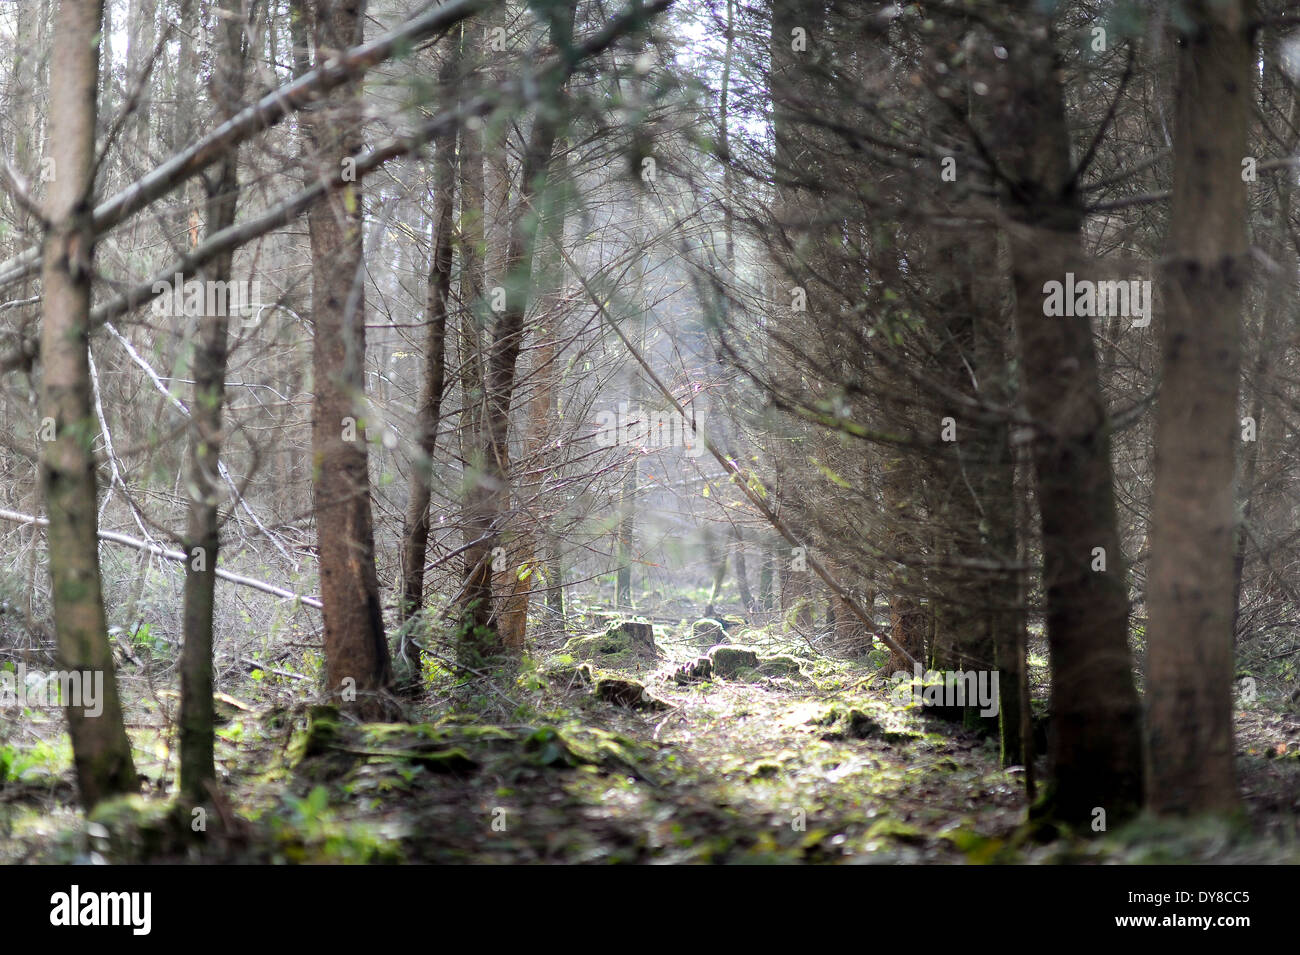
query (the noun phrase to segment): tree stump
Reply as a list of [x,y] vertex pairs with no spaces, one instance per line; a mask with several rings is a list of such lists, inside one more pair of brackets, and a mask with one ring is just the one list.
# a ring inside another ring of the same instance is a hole
[[724,624],[716,619],[707,617],[697,620],[692,626],[691,634],[693,639],[699,646],[710,647],[728,641]]
[[658,651],[654,640],[653,627],[652,623],[625,620],[620,622],[613,630],[627,637],[632,650],[637,653],[653,656],[657,655]]

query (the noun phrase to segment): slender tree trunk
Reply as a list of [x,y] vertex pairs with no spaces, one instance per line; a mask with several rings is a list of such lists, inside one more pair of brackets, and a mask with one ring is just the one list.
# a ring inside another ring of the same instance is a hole
[[[558,244],[563,242],[568,205],[567,198],[565,143],[558,140],[548,179],[550,183],[542,212],[545,246],[539,253],[539,284],[547,289],[545,301],[549,307],[542,319],[533,377],[539,382],[528,406],[527,425],[523,443],[523,460],[530,463],[540,476],[536,492],[520,493],[521,527],[514,541],[514,558],[500,589],[505,596],[500,625],[501,642],[508,647],[523,648],[525,640],[528,613],[533,585],[540,579],[549,578],[549,573],[539,573],[538,528],[546,525],[549,518],[537,512],[545,509],[546,457],[557,413],[559,329],[563,308],[563,266]],[[562,616],[562,580],[558,574],[548,581],[561,595]],[[526,513],[525,493],[537,504],[537,511]]]
[[[910,476],[910,470],[900,454],[887,448],[881,461],[882,481],[882,497],[887,517],[884,549],[891,554],[900,554],[918,549],[906,529],[913,521],[915,483]],[[889,589],[889,609],[890,635],[896,643],[918,660],[924,658],[925,636],[918,604],[911,591],[907,569],[896,565],[890,572]],[[910,672],[910,668],[901,654],[891,653],[891,672]]]
[[1176,813],[1227,810],[1237,805],[1232,719],[1234,484],[1235,454],[1240,440],[1237,416],[1241,313],[1247,276],[1246,189],[1240,174],[1252,108],[1253,66],[1249,2],[1200,0],[1183,5],[1190,21],[1180,37],[1171,225],[1165,271],[1166,319],[1163,337],[1164,372],[1157,414],[1151,562],[1147,585],[1150,619],[1147,665],[1150,747],[1149,805],[1158,812]]
[[[492,593],[492,550],[500,541],[501,524],[510,505],[509,420],[518,360],[524,334],[524,322],[532,285],[532,264],[538,222],[533,207],[547,187],[547,172],[562,121],[552,101],[539,107],[521,167],[519,196],[510,215],[509,238],[505,259],[505,303],[493,326],[485,373],[486,406],[481,436],[482,473],[469,492],[469,531],[480,544],[466,553],[469,575],[463,588],[465,605],[469,613],[467,639],[476,643],[483,614],[490,612]],[[574,8],[553,9],[550,27],[553,41],[563,49],[571,43]],[[520,647],[500,647],[500,638],[493,638],[497,646],[476,647],[481,656],[502,649],[517,653]]]
[[[566,622],[565,571],[557,525],[559,509],[551,506],[547,515],[543,538],[546,555],[546,604],[562,628]],[[547,249],[548,259],[553,265],[548,282],[553,291],[552,313],[556,336],[563,316],[567,297],[564,267],[557,244]],[[546,413],[550,422],[559,422],[560,368],[558,361],[560,353],[554,350],[549,354],[550,374],[548,385],[549,406]],[[554,225],[553,242],[563,243],[570,202],[567,193],[560,193],[563,214],[556,217]],[[563,150],[556,160],[557,169],[561,171],[559,189],[567,190],[571,188],[567,172],[567,161]]]
[[[834,173],[822,160],[826,136],[817,125],[806,120],[807,106],[826,94],[826,73],[815,64],[827,53],[827,5],[816,0],[784,0],[771,6],[769,90],[773,114],[774,163],[780,189],[776,204],[779,222],[784,223],[790,245],[777,253],[779,300],[789,303],[792,288],[805,289],[808,317],[829,320],[832,312],[812,275],[819,263],[807,261],[810,240],[833,228],[823,195],[824,185]],[[812,541],[808,526],[798,513],[796,504],[786,522],[801,544],[783,553],[779,566],[780,608],[799,628],[812,626],[813,576],[807,557]],[[774,473],[777,496],[796,497],[785,484],[794,476],[777,468]]]
[[555,615],[560,624],[564,625],[567,618],[564,577],[565,569],[560,554],[558,536],[553,533],[548,533],[546,542],[547,552],[547,567],[548,589],[546,593],[546,605]]
[[[800,544],[786,547],[783,540],[776,551],[776,584],[779,589],[778,604],[780,611],[787,622],[803,629],[811,627],[813,619],[813,596],[812,575],[807,558],[811,543],[806,528],[798,518],[797,513],[792,513],[787,523]],[[785,472],[779,458],[773,462],[774,479],[773,488],[779,500],[786,485]]]
[[[633,605],[632,593],[633,583],[633,541],[636,527],[637,489],[639,473],[638,455],[630,454],[624,465],[619,498],[619,516],[616,533],[615,607],[630,609]],[[642,394],[636,368],[631,366],[628,370],[628,388],[630,415],[640,414],[639,402]],[[639,422],[635,425],[638,430],[646,427],[646,422]]]
[[[1251,376],[1252,392],[1249,419],[1255,433],[1250,441],[1244,438],[1237,495],[1241,514],[1236,534],[1233,571],[1234,591],[1233,635],[1237,637],[1250,531],[1255,515],[1256,501],[1262,489],[1260,475],[1261,445],[1276,462],[1280,459],[1278,441],[1271,440],[1276,433],[1274,415],[1265,415],[1265,398],[1272,377],[1282,323],[1293,306],[1293,277],[1296,273],[1297,259],[1289,234],[1283,234],[1270,252],[1282,265],[1281,274],[1273,278],[1263,304],[1256,355]],[[1289,222],[1292,190],[1289,183],[1279,184],[1279,220],[1284,230]]]
[[778,556],[775,544],[768,542],[763,551],[763,559],[760,567],[759,602],[762,611],[770,612],[776,607],[776,597],[775,593],[776,579],[775,569]]
[[[156,41],[156,23],[157,15],[156,0],[132,0],[128,7],[126,27],[129,37],[126,61],[126,71],[128,89],[133,88],[146,67]],[[146,157],[150,155],[149,128],[152,82],[143,88],[140,100],[129,125],[132,150],[137,156]],[[195,0],[189,0],[197,8]]]
[[[1119,539],[1107,427],[1089,319],[1044,316],[1044,284],[1077,270],[1082,217],[1051,27],[1035,0],[1022,0],[1006,40],[1008,55],[994,99],[998,161],[1017,188],[1010,198],[1008,231],[1016,296],[1015,317],[1023,380],[1022,399],[1037,428],[1033,457],[1042,527],[1043,570],[1052,683],[1051,781],[1037,810],[1085,830],[1103,808],[1109,826],[1135,813],[1142,803],[1143,766],[1139,707],[1127,638],[1128,597]],[[1094,571],[1096,547],[1105,551],[1106,570]]]
[[[846,601],[828,587],[826,591],[827,607],[826,617],[827,629],[834,633],[836,644],[841,652],[864,654],[872,650],[873,640],[871,632],[853,612]],[[827,561],[827,568],[836,579],[845,582],[853,579],[844,565]],[[860,604],[870,613],[872,600],[863,599]]]
[[[49,49],[49,7],[46,1],[29,15],[18,18],[18,28],[11,71],[12,82],[5,114],[16,119],[13,133],[14,163],[19,168],[34,168],[39,158],[38,152],[45,135],[46,108],[36,91],[43,87],[42,52]],[[34,542],[40,531],[32,527],[28,540],[19,542],[28,549],[27,583],[22,596],[24,624],[29,633],[37,628],[37,588],[35,584],[41,550]],[[33,217],[27,209],[17,205],[14,209],[13,231],[16,236],[30,235],[33,227]],[[35,513],[41,510],[39,482],[26,484],[24,509]],[[20,301],[33,298],[34,276],[15,285],[9,294]],[[25,309],[19,330],[25,340],[33,330],[36,320],[30,311]],[[6,391],[4,412],[6,421],[10,419],[12,396]],[[29,359],[24,368],[30,387],[36,383]],[[30,402],[22,401],[22,414],[30,414]],[[7,470],[3,478],[7,484],[12,481],[12,474]],[[24,657],[31,649],[24,647]]]
[[[1271,412],[1266,416],[1266,398],[1275,399],[1273,376],[1284,322],[1295,307],[1295,277],[1300,264],[1290,231],[1294,185],[1289,177],[1281,176],[1275,179],[1276,199],[1272,211],[1272,225],[1263,244],[1267,255],[1281,266],[1269,279],[1261,307],[1256,353],[1249,379],[1251,390],[1250,420],[1255,435],[1242,434],[1242,456],[1237,492],[1240,514],[1235,545],[1234,570],[1234,640],[1240,636],[1239,623],[1250,533],[1256,513],[1257,501],[1267,482],[1260,482],[1261,458],[1281,464],[1285,442],[1271,442],[1277,415]],[[1291,132],[1286,145],[1286,153],[1294,154],[1300,137],[1296,130],[1295,120],[1300,101],[1294,86],[1279,64],[1268,64],[1262,81],[1261,102],[1285,103],[1286,128]]]
[[758,608],[754,595],[749,585],[745,552],[745,543],[742,530],[739,524],[733,524],[731,529],[734,546],[734,574],[741,599],[747,613],[754,613]]
[[[213,690],[213,664],[215,588],[219,546],[220,480],[218,474],[227,363],[229,316],[219,313],[201,318],[200,343],[195,355],[189,470],[190,501],[185,550],[187,557],[183,602],[184,638],[180,664],[181,698],[179,719],[180,787],[185,798],[195,803],[209,800],[208,786],[215,782]],[[244,92],[244,55],[243,32],[237,0],[222,0],[220,69],[213,86],[219,110],[228,117],[239,108]],[[238,147],[232,147],[207,185],[207,231],[209,235],[234,224],[238,194]],[[214,260],[203,273],[206,281],[226,283],[231,279],[232,253],[227,252]]]
[[54,423],[54,438],[43,445],[41,479],[49,522],[47,536],[59,667],[104,680],[98,713],[83,704],[66,706],[81,802],[88,810],[107,797],[138,791],[139,786],[125,729],[108,636],[98,561],[97,486],[93,445],[98,431],[92,407],[88,349],[90,293],[94,234],[91,228],[99,45],[103,0],[62,0],[58,10],[50,73],[49,148],[57,173],[50,185],[42,256],[41,415]]
[[[369,483],[364,393],[365,321],[362,188],[355,181],[321,199],[308,213],[312,263],[314,335],[313,344],[313,486],[323,608],[327,692],[365,717],[382,715],[388,709],[380,695],[391,684],[392,668],[383,623],[376,570]],[[332,172],[361,146],[362,105],[354,85],[341,88],[327,108],[301,121],[322,174]],[[314,26],[317,64],[362,40],[365,5],[359,0],[339,0],[318,6]]]
[[[479,476],[485,468],[481,457],[486,386],[483,325],[487,320],[485,292],[486,270],[484,134],[481,128],[462,130],[460,137],[461,214],[460,219],[460,298],[463,305],[458,339],[462,414],[458,430],[465,470],[464,509],[464,592],[461,600],[466,628],[486,626],[490,613],[490,577],[483,573],[492,548],[481,540],[475,514],[482,506]],[[476,17],[464,25],[462,49],[466,75],[472,76],[479,70],[483,40],[483,22]],[[472,649],[476,639],[468,630],[461,649]]]
[[727,575],[730,552],[726,544],[716,551],[714,572],[704,616],[712,618],[716,616],[719,597]]
[[[984,585],[984,603],[995,667],[999,674],[999,728],[1001,763],[1005,767],[1024,763],[1027,759],[1022,749],[1022,720],[1023,684],[1026,678],[1024,659],[1025,617],[1021,595],[1020,571],[993,573]],[[1027,531],[1019,525],[1015,497],[1015,459],[1006,422],[1001,422],[994,427],[987,449],[991,456],[983,475],[988,554],[992,559],[1009,563],[1019,563],[1019,537]],[[1003,379],[1011,373],[1009,366],[1003,361]]]
[[[1017,615],[1014,621],[1014,657],[1021,675],[1019,690],[1019,751],[1023,760],[1026,797],[1032,806],[1037,794],[1036,755],[1034,737],[1031,690],[1028,662],[1027,593],[1030,583],[1028,575],[1021,573],[1015,578]],[[1031,467],[1027,451],[1018,451],[1013,454],[1013,498],[1019,532],[1016,543],[1017,562],[1023,566],[1028,564],[1030,547],[1033,540],[1033,514],[1028,491]]]
[[[430,504],[434,454],[439,426],[446,374],[445,369],[446,335],[452,271],[455,187],[457,175],[455,126],[434,140],[434,181],[435,199],[431,262],[427,295],[425,369],[417,411],[418,449],[413,468],[402,553],[403,589],[400,607],[401,620],[405,621],[418,613],[423,601],[424,573],[430,527]],[[458,76],[460,56],[449,55],[441,71],[441,88],[448,91]],[[408,642],[407,662],[418,665],[418,651]]]
[[[930,665],[937,671],[994,669],[992,610],[985,604],[984,576],[961,565],[964,558],[988,558],[986,538],[987,519],[984,474],[992,460],[997,428],[988,422],[961,420],[954,440],[931,462],[930,519],[936,541],[930,552],[951,558],[953,564],[929,583],[935,626]],[[985,385],[1002,369],[981,364],[977,347],[989,304],[975,289],[976,278],[991,271],[989,259],[996,248],[995,237],[986,233],[959,247],[946,236],[935,237],[940,248],[931,255],[937,293],[934,338],[939,343],[936,373],[951,389],[966,391],[972,378]],[[969,700],[964,706],[936,708],[937,714],[964,721],[968,727],[996,731],[997,717],[981,716],[979,704]]]
[[[725,264],[729,281],[734,282],[738,280],[736,269],[734,207],[734,174],[730,160],[730,90],[735,48],[735,0],[727,0],[726,7],[725,46],[719,98],[719,145],[725,158],[723,169],[724,185],[724,218]],[[738,590],[747,613],[754,613],[759,609],[749,585],[745,555],[745,545],[740,525],[733,523],[731,529],[734,545],[734,571]],[[730,299],[723,297],[723,309],[730,312]]]
[[[515,538],[511,566],[505,569],[499,589],[504,596],[503,606],[499,615],[499,631],[503,645],[513,649],[522,649],[525,643],[528,612],[533,585],[542,575],[538,574],[537,539],[535,530],[536,518],[523,513],[523,527]],[[536,352],[541,385],[529,402],[527,430],[524,439],[524,460],[536,462],[543,453],[550,431],[550,411],[555,383],[553,366],[557,353],[557,335],[553,324],[542,333],[542,340]]]

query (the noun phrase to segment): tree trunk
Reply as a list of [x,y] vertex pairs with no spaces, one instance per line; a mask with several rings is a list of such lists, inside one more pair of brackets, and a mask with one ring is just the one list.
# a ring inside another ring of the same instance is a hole
[[547,572],[548,588],[546,594],[546,605],[555,615],[561,626],[565,626],[567,618],[564,577],[564,566],[560,553],[558,536],[548,532],[546,541],[547,555]]
[[[1052,684],[1051,781],[1036,812],[1083,828],[1092,824],[1096,807],[1106,810],[1109,825],[1136,813],[1142,802],[1142,754],[1139,707],[1127,638],[1128,599],[1116,517],[1107,425],[1089,319],[1044,316],[1044,284],[1076,271],[1082,218],[1052,30],[1034,0],[1023,0],[1006,39],[1009,54],[994,98],[998,161],[1016,187],[1010,198],[1008,231],[1016,296],[1015,316],[1026,410],[1037,425],[1033,457],[1042,527],[1043,571]],[[1094,547],[1105,550],[1106,571],[1093,571]]]
[[1156,812],[1177,813],[1229,810],[1237,804],[1232,721],[1234,484],[1235,455],[1239,440],[1237,413],[1241,313],[1247,276],[1246,189],[1240,176],[1252,108],[1253,66],[1249,3],[1199,1],[1184,5],[1190,21],[1180,38],[1171,223],[1164,279],[1166,318],[1163,340],[1164,371],[1157,414],[1151,562],[1147,586],[1150,622],[1147,664],[1150,748],[1149,804]]
[[[906,461],[896,450],[884,449],[880,463],[882,499],[886,515],[885,552],[892,555],[918,552],[908,528],[914,523],[915,493],[916,484]],[[892,566],[889,577],[889,626],[892,639],[916,659],[924,659],[925,637],[922,620],[906,567],[899,563]],[[901,654],[891,652],[890,671],[911,673],[911,668]]]
[[[509,238],[505,259],[505,303],[493,326],[485,373],[485,415],[480,437],[482,471],[468,493],[468,513],[470,532],[478,543],[465,555],[469,571],[463,590],[464,605],[469,614],[466,638],[480,657],[501,649],[517,652],[517,647],[502,647],[498,636],[491,639],[488,645],[478,646],[485,614],[490,613],[492,593],[492,551],[500,539],[501,524],[510,505],[509,420],[518,360],[524,334],[524,322],[532,284],[532,266],[537,223],[533,205],[546,188],[547,171],[562,120],[553,102],[544,102],[538,109],[521,168],[519,195],[510,215]],[[553,41],[563,50],[571,42],[574,8],[552,11],[550,27]]]
[[94,238],[90,221],[92,209],[99,43],[103,0],[62,0],[57,19],[50,71],[49,148],[57,173],[50,185],[42,257],[41,414],[54,422],[54,438],[43,446],[41,478],[49,522],[47,534],[59,668],[103,677],[100,713],[80,704],[66,706],[77,779],[83,806],[88,810],[107,797],[138,791],[139,786],[125,729],[108,637],[98,559],[97,483],[93,445],[98,431],[92,407],[88,349],[90,292]]
[[[775,257],[782,290],[776,297],[790,303],[790,289],[804,288],[808,315],[831,321],[833,313],[812,277],[818,263],[809,262],[808,248],[817,248],[812,240],[830,228],[822,186],[833,172],[822,159],[828,141],[821,127],[806,118],[808,106],[826,94],[826,73],[817,63],[825,54],[827,6],[815,0],[785,0],[771,6],[769,93],[771,98],[775,169],[780,188],[775,203],[778,221],[784,224],[789,245],[780,249]],[[798,511],[802,503],[792,499],[787,524],[801,543],[783,554],[778,568],[781,612],[797,627],[808,629],[813,623],[813,575],[807,558],[812,542],[809,527]],[[794,498],[795,476],[775,464],[773,485],[778,497]]]
[[[528,612],[532,587],[539,577],[536,533],[534,529],[536,518],[524,514],[524,525],[516,537],[510,564],[501,575],[502,579],[499,589],[504,596],[503,605],[499,615],[499,631],[503,645],[513,650],[522,650],[525,644]],[[524,461],[536,461],[543,452],[550,432],[550,411],[555,380],[554,364],[557,354],[557,335],[553,322],[543,333],[543,340],[537,350],[538,374],[542,375],[542,384],[529,402],[527,431],[524,440]]]
[[731,528],[734,545],[734,574],[738,590],[743,604],[747,613],[753,613],[759,610],[749,584],[745,554],[745,542],[740,524],[733,523]]
[[[639,473],[639,456],[629,453],[624,464],[619,499],[619,515],[616,532],[615,607],[632,608],[633,566],[633,541],[636,523],[637,486]],[[628,374],[629,404],[629,414],[634,415],[639,413],[638,401],[641,396],[636,368],[629,368]],[[645,422],[640,422],[635,426],[639,429],[646,427]],[[624,426],[620,422],[620,432]]]
[[[544,490],[549,472],[546,459],[554,422],[558,419],[557,393],[558,389],[559,326],[563,310],[563,273],[558,244],[563,242],[567,210],[565,145],[561,142],[557,146],[549,177],[551,183],[542,216],[547,245],[539,254],[540,283],[547,289],[547,313],[543,316],[533,375],[540,381],[528,405],[527,426],[523,444],[523,460],[531,465],[540,476],[536,492],[530,496],[535,503],[544,504]],[[538,511],[521,514],[521,526],[514,543],[515,556],[500,590],[506,595],[500,618],[500,632],[503,644],[515,650],[525,646],[527,619],[533,585],[540,579],[549,578],[550,573],[540,573],[537,529],[549,520]],[[562,581],[558,574],[549,584],[560,589],[562,617]],[[526,507],[521,493],[521,511]]]
[[[323,610],[327,692],[365,718],[381,716],[388,709],[381,696],[393,678],[385,635],[375,565],[364,407],[365,321],[362,189],[355,181],[321,199],[308,213],[312,263],[314,401],[312,426],[314,507],[317,529]],[[329,106],[301,121],[322,175],[332,172],[361,146],[362,105],[354,83],[340,89]],[[360,0],[340,0],[318,6],[314,28],[317,64],[362,40],[365,7]]]
[[760,567],[759,590],[759,607],[766,612],[771,612],[775,606],[775,567],[778,559],[776,545],[769,542],[763,549],[763,558]]
[[704,614],[705,617],[715,617],[717,613],[717,603],[727,575],[730,552],[725,545],[716,552],[714,572],[709,595]]
[[[487,319],[485,293],[486,280],[484,134],[481,128],[463,130],[460,137],[461,214],[460,219],[460,300],[464,304],[458,342],[462,412],[458,430],[465,470],[463,594],[462,611],[467,633],[460,649],[471,651],[476,640],[471,629],[486,626],[490,613],[490,576],[484,576],[484,564],[489,560],[490,546],[481,540],[475,519],[476,509],[482,507],[476,475],[484,470],[481,458],[485,397],[483,326]],[[465,23],[462,44],[466,75],[473,76],[479,67],[484,28],[479,17]],[[464,661],[473,666],[472,651]]]
[[[424,574],[430,525],[430,504],[434,454],[439,426],[445,381],[446,328],[451,285],[456,174],[456,127],[449,127],[447,132],[434,140],[434,181],[435,199],[431,260],[427,293],[425,369],[417,411],[418,449],[413,468],[402,550],[403,586],[399,612],[403,623],[418,613],[423,603]],[[459,53],[459,48],[448,56],[441,71],[441,89],[450,90],[459,72]],[[418,667],[418,654],[413,643],[407,642],[406,661]]]
[[[179,719],[179,780],[182,796],[194,803],[210,800],[209,786],[215,782],[214,748],[213,667],[215,585],[219,546],[220,480],[218,474],[228,348],[228,314],[211,314],[201,318],[200,343],[194,358],[194,398],[191,409],[189,512],[184,550],[187,556],[183,601],[184,638],[180,664],[181,696]],[[220,72],[213,85],[219,111],[227,117],[239,109],[244,87],[244,56],[243,29],[236,0],[222,0]],[[217,167],[217,175],[207,182],[206,229],[210,236],[234,223],[238,196],[238,147],[232,147]],[[228,283],[231,277],[232,252],[218,256],[203,272],[206,281]]]
[[[1255,430],[1252,441],[1244,432],[1236,495],[1240,512],[1235,545],[1234,572],[1234,640],[1241,640],[1239,623],[1250,533],[1290,522],[1256,521],[1258,506],[1272,482],[1267,476],[1284,466],[1287,445],[1284,429],[1279,429],[1275,403],[1281,396],[1273,375],[1281,353],[1282,327],[1295,308],[1295,278],[1300,261],[1290,233],[1294,188],[1290,177],[1280,176],[1275,181],[1276,196],[1270,226],[1261,238],[1265,254],[1280,266],[1268,279],[1262,302],[1254,361],[1248,378],[1252,402],[1248,413]],[[1284,154],[1294,155],[1300,142],[1294,123],[1300,96],[1279,63],[1266,63],[1261,98],[1277,103],[1288,120]],[[1262,533],[1260,543],[1266,546]]]
[[[975,570],[962,565],[965,559],[990,559],[988,537],[992,529],[988,512],[991,494],[997,492],[986,475],[994,463],[1000,432],[999,423],[983,420],[967,420],[963,415],[954,439],[931,462],[929,517],[936,538],[931,553],[952,561],[928,582],[936,630],[929,664],[937,671],[992,671],[995,667],[994,610],[988,603],[987,585],[999,572]],[[942,343],[935,360],[937,377],[955,391],[976,391],[972,398],[1005,373],[1006,363],[1000,351],[986,348],[984,339],[997,318],[996,305],[999,297],[981,281],[995,268],[996,237],[985,229],[958,245],[949,236],[935,236],[936,250],[925,257],[932,260],[928,271],[936,276],[935,340]],[[981,715],[979,703],[969,700],[962,706],[935,710],[942,716],[963,720],[967,727],[997,732],[998,717]]]

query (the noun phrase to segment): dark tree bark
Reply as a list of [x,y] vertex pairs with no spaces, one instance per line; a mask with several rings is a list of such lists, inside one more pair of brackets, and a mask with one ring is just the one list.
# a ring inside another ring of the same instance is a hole
[[1166,318],[1162,344],[1164,368],[1157,414],[1150,567],[1147,589],[1150,620],[1147,665],[1150,747],[1149,804],[1156,812],[1177,813],[1230,810],[1237,804],[1232,715],[1235,502],[1234,474],[1239,435],[1237,414],[1241,315],[1247,278],[1246,189],[1240,174],[1252,109],[1253,47],[1249,33],[1251,3],[1199,0],[1183,5],[1190,22],[1179,34],[1174,186],[1164,283]]
[[[1077,269],[1082,215],[1051,25],[1034,0],[1020,0],[1006,36],[1007,60],[1000,66],[990,114],[999,131],[990,141],[1009,186],[1007,209],[1024,406],[1036,425],[1033,461],[1042,526],[1043,568],[1052,688],[1051,777],[1037,811],[1087,830],[1097,807],[1106,810],[1108,826],[1135,813],[1142,803],[1143,763],[1139,707],[1127,638],[1128,600],[1115,507],[1108,431],[1089,319],[1046,317],[1043,308],[1044,284]],[[1096,547],[1104,548],[1107,570],[1095,573],[1092,556]]]
[[[997,648],[1006,638],[1008,584],[1015,585],[1012,572],[998,569],[978,570],[963,564],[964,560],[1015,561],[1015,519],[1009,507],[1011,460],[1006,420],[985,416],[969,418],[960,413],[955,438],[932,462],[933,477],[929,513],[937,538],[935,553],[952,557],[952,564],[934,583],[935,642],[930,663],[937,670],[999,670],[999,707],[1010,704],[1016,740],[1020,732],[1016,669],[999,667]],[[997,284],[996,235],[991,228],[980,228],[973,236],[967,233],[960,244],[941,232],[934,239],[944,247],[930,269],[938,286],[934,335],[938,377],[954,392],[971,392],[972,400],[1008,404],[1006,394],[994,390],[1009,374],[1000,304],[1002,288]],[[979,705],[970,703],[945,715],[963,719],[968,727],[998,732],[999,717],[981,715]]]

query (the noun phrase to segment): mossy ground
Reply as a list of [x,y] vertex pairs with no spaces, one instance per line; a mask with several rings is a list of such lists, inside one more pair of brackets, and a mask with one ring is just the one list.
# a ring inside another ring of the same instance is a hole
[[[29,746],[7,746],[0,797],[0,861],[447,862],[1041,862],[1300,861],[1295,823],[1300,787],[1300,718],[1257,706],[1239,713],[1238,731],[1247,824],[1138,822],[1100,838],[1065,837],[1043,846],[1024,837],[1023,773],[1001,770],[994,741],[896,704],[875,665],[820,655],[799,639],[755,629],[732,634],[734,642],[784,665],[679,685],[673,671],[701,653],[688,622],[679,627],[656,627],[660,656],[632,659],[626,669],[576,660],[564,636],[491,687],[443,671],[411,710],[412,723],[355,725],[328,708],[300,705],[234,708],[219,734],[221,798],[201,814],[174,802],[175,762],[163,721],[131,729],[140,772],[149,780],[149,794],[101,807],[87,820],[76,811],[65,743],[54,723]],[[635,681],[663,705],[653,707],[599,698],[601,680]]]

